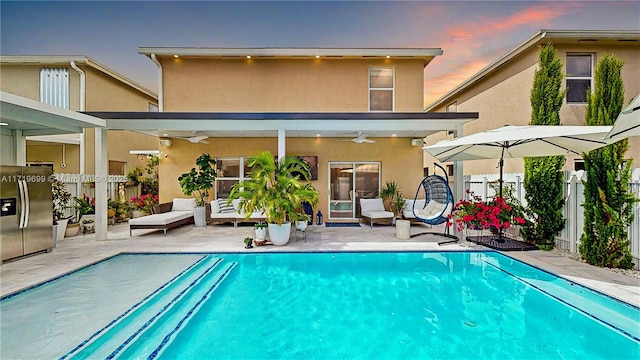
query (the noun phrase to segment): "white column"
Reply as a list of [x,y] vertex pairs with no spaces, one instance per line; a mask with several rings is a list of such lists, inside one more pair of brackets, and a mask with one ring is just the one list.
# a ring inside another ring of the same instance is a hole
[[107,240],[107,234],[108,216],[107,213],[108,209],[107,192],[108,169],[107,146],[107,129],[103,128],[95,128],[95,203],[96,214],[95,225],[95,240]]
[[279,161],[285,156],[286,152],[286,143],[285,130],[278,130],[278,161]]
[[22,130],[15,130],[15,150],[16,160],[15,164],[18,166],[26,166],[26,139],[23,135]]
[[[465,191],[464,186],[464,180],[463,161],[453,161],[454,183],[454,188],[452,189],[454,194],[454,203],[464,198]],[[463,124],[457,124],[456,127],[456,137],[463,137]],[[466,239],[463,239],[464,233],[456,231],[456,226],[453,226],[453,235],[457,236],[459,239],[464,241]]]

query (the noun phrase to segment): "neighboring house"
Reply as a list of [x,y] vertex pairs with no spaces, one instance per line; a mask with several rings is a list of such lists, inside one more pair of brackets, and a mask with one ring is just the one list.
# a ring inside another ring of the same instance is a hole
[[[442,50],[434,49],[241,48],[139,48],[138,52],[149,57],[159,68],[159,113],[124,113],[90,112],[94,116],[107,120],[109,129],[127,129],[146,132],[161,138],[161,150],[168,156],[160,164],[160,202],[167,202],[176,197],[183,197],[176,177],[195,166],[195,160],[201,153],[209,153],[218,160],[218,178],[211,198],[226,198],[232,185],[248,176],[248,157],[266,148],[278,156],[291,155],[305,156],[312,164],[314,176],[312,183],[320,192],[319,210],[324,214],[324,220],[359,218],[359,198],[379,197],[379,189],[388,181],[398,182],[406,198],[412,198],[423,176],[422,138],[437,131],[458,129],[464,122],[477,118],[477,113],[425,113],[423,97],[424,69]],[[367,135],[367,141],[361,141]]]
[[[85,56],[45,56],[0,56],[0,71],[1,75],[0,90],[26,98],[72,111],[157,111],[157,95],[149,90]],[[80,134],[33,136],[27,136],[26,163],[51,164],[55,172],[94,174],[94,132],[92,128],[87,128]],[[137,149],[146,150],[158,150],[158,141],[156,137],[129,131],[115,131],[107,132],[108,148],[109,173],[113,175],[125,174],[131,167],[145,163],[135,155],[129,154],[129,150]],[[2,163],[11,163],[11,160],[3,156]],[[6,152],[7,155],[13,146],[9,146]]]
[[[510,51],[444,95],[426,108],[426,112],[461,112],[474,111],[479,113],[479,118],[465,124],[463,136],[507,125],[528,125],[531,117],[530,93],[532,88],[534,73],[537,68],[540,45],[552,43],[565,67],[565,80],[563,88],[570,88],[560,111],[561,125],[585,125],[586,93],[594,84],[594,69],[604,54],[614,54],[625,62],[622,72],[625,89],[625,106],[640,92],[640,31],[593,31],[541,30],[516,48]],[[498,159],[468,161],[464,163],[464,174],[495,173]],[[523,159],[505,159],[505,172],[523,172]],[[580,157],[568,155],[565,170],[580,170],[583,165]],[[640,153],[640,137],[630,138],[629,157]],[[431,145],[441,140],[453,137],[453,133],[442,132],[427,139],[427,144]],[[425,163],[433,163],[433,158],[425,153]],[[640,166],[636,161],[635,166]]]

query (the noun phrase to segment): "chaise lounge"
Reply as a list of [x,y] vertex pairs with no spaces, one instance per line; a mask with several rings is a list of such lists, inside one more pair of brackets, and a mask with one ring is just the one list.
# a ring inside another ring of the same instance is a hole
[[196,206],[196,202],[194,198],[174,198],[172,203],[164,204],[160,204],[160,213],[146,216],[129,220],[130,236],[131,238],[133,229],[150,229],[163,230],[165,236],[168,229],[175,228],[186,224],[190,224],[194,222],[194,210]]
[[394,213],[385,210],[383,202],[381,198],[377,198],[373,199],[360,199],[361,213],[362,219],[370,223],[370,225],[372,228],[375,221],[377,223],[382,222],[391,224],[394,217]]

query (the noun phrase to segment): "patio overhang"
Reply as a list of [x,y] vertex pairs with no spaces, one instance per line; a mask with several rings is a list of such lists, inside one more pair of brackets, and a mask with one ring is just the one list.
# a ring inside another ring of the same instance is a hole
[[131,130],[161,137],[175,137],[190,136],[195,130],[200,135],[211,137],[266,137],[277,136],[279,131],[285,131],[287,137],[353,137],[353,132],[364,131],[371,137],[405,137],[422,138],[436,132],[457,129],[460,125],[478,118],[478,112],[458,113],[392,112],[388,113],[333,112],[321,113],[314,112],[278,113],[235,113],[175,112],[87,112],[86,114],[105,120],[109,130]]
[[11,130],[18,130],[22,131],[22,136],[32,136],[62,134],[77,133],[82,133],[83,128],[106,127],[106,121],[86,114],[64,109],[46,104],[16,95],[4,92],[0,92],[0,117],[6,125],[2,126],[2,131]]

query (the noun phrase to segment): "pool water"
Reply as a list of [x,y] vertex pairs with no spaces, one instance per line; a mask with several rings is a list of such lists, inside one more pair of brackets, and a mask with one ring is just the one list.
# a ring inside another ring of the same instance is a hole
[[406,253],[312,253],[157,255],[121,255],[17,295],[4,298],[1,303],[1,358],[49,358],[268,359],[454,359],[541,359],[553,358],[576,359],[633,359],[640,353],[640,310],[495,252],[410,252]]

